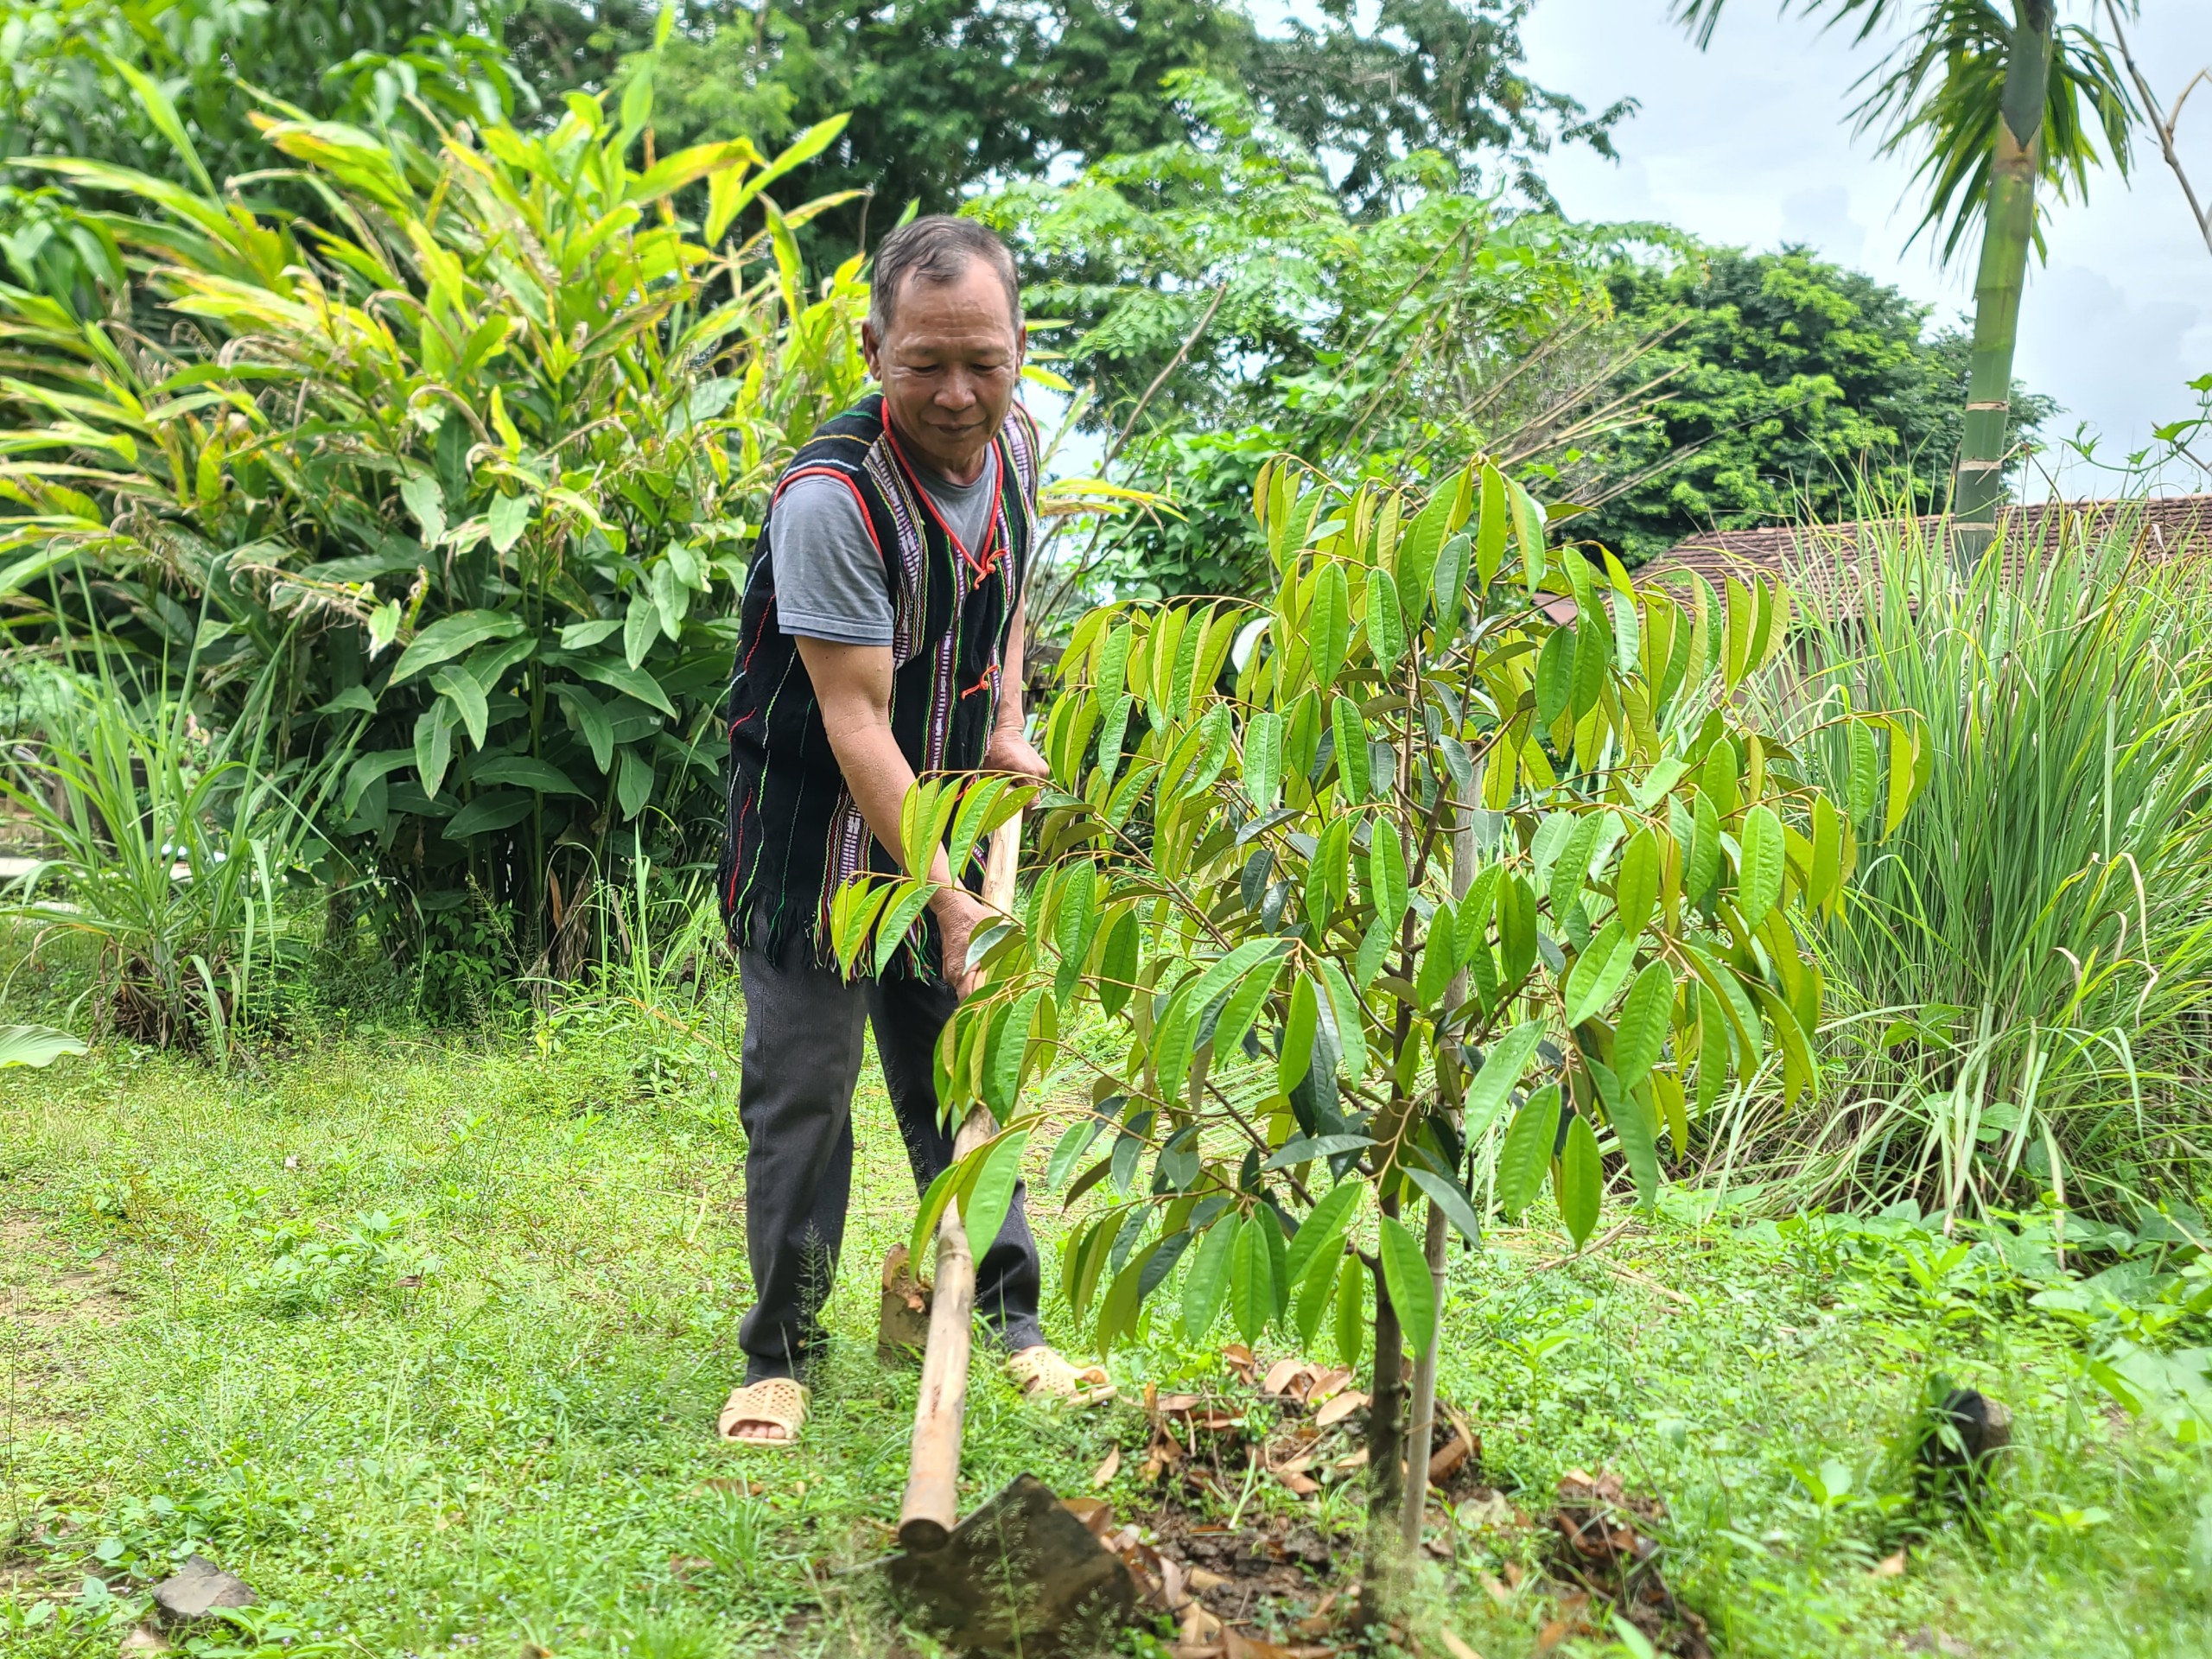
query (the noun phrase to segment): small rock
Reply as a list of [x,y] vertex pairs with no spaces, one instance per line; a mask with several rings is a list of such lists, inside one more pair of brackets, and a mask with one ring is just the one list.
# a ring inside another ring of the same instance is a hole
[[154,1586],[151,1593],[156,1606],[168,1623],[184,1623],[201,1618],[215,1609],[253,1605],[258,1599],[254,1592],[243,1580],[196,1554],[190,1556],[175,1574]]
[[150,1659],[151,1656],[163,1655],[170,1651],[169,1645],[156,1631],[146,1625],[135,1626],[123,1637],[120,1646],[121,1659]]

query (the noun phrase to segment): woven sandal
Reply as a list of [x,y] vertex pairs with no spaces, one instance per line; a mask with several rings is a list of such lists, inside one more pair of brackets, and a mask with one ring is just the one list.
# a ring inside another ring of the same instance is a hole
[[1096,1405],[1114,1398],[1117,1391],[1103,1365],[1077,1366],[1048,1345],[1039,1344],[1017,1352],[1006,1361],[1005,1372],[1027,1399],[1056,1399],[1079,1407]]
[[[778,1377],[766,1379],[733,1389],[719,1417],[718,1433],[724,1440],[750,1447],[786,1448],[796,1445],[808,1412],[809,1391],[793,1379]],[[741,1438],[735,1432],[741,1425],[760,1425],[782,1429],[782,1439]]]

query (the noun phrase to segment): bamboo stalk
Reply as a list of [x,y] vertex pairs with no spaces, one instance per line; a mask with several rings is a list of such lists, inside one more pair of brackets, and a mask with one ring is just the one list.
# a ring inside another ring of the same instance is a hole
[[[1428,1205],[1423,1249],[1436,1310],[1435,1332],[1427,1348],[1416,1360],[1407,1441],[1407,1475],[1400,1516],[1402,1540],[1408,1554],[1419,1549],[1426,1513],[1427,1473],[1434,1428],[1438,1364],[1441,1349],[1449,1226],[1440,1207],[1432,1201]],[[1452,834],[1452,884],[1455,902],[1464,899],[1472,883],[1475,857],[1471,822],[1464,810],[1457,814]],[[1447,1006],[1456,1007],[1465,998],[1466,984],[1465,972],[1454,976],[1447,991]]]
[[2003,91],[1986,203],[1985,226],[1975,288],[1976,306],[1963,438],[1954,480],[1955,558],[1961,573],[1970,571],[1993,539],[2008,437],[2012,378],[2029,250],[2034,234],[2035,194],[2052,42],[2053,14],[2050,0],[2020,0]]

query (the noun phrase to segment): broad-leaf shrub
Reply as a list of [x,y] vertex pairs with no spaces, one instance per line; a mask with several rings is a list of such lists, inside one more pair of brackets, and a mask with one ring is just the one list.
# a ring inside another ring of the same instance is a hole
[[[963,1002],[940,1048],[940,1097],[954,1110],[978,1102],[1007,1128],[931,1192],[917,1237],[948,1201],[969,1202],[1039,1119],[1024,1083],[1062,1061],[1090,1070],[1090,1108],[1058,1141],[1051,1175],[1101,1200],[1065,1246],[1064,1291],[1103,1347],[1134,1332],[1143,1304],[1182,1269],[1173,1313],[1197,1341],[1225,1314],[1247,1342],[1271,1325],[1303,1346],[1329,1326],[1347,1363],[1363,1344],[1373,1298],[1379,1497],[1395,1484],[1398,1351],[1434,1341],[1440,1314],[1406,1207],[1429,1200],[1472,1241],[1488,1209],[1519,1216],[1548,1181],[1573,1238],[1590,1237],[1614,1159],[1648,1204],[1723,1089],[1771,1078],[1791,1097],[1814,1088],[1821,979],[1798,938],[1804,907],[1837,903],[1857,854],[1851,821],[1800,776],[1793,753],[1743,721],[1736,690],[1785,647],[1791,610],[1772,586],[1637,589],[1618,564],[1547,545],[1540,505],[1488,464],[1452,475],[1424,505],[1368,485],[1350,491],[1277,461],[1255,493],[1278,587],[1272,605],[1200,601],[1096,609],[1072,636],[1044,747],[1060,785],[1040,798],[1038,871],[1019,916],[978,938],[988,989]],[[909,869],[951,830],[955,868],[1016,792],[1000,779],[918,785],[905,824]],[[893,948],[929,893],[912,880],[849,888],[834,918],[845,960]],[[1849,713],[1871,740],[1866,762],[1893,826],[1916,789],[1917,738],[1903,720]],[[1127,1041],[1116,1061],[1065,1040],[1089,1004]]]
[[628,86],[619,117],[582,95],[549,130],[454,127],[436,149],[334,124],[264,122],[276,162],[323,205],[319,226],[256,209],[237,184],[206,194],[88,160],[39,164],[79,191],[123,196],[143,213],[86,216],[130,261],[140,315],[82,327],[49,300],[9,293],[0,330],[11,364],[14,466],[0,486],[18,511],[0,523],[0,596],[29,594],[60,610],[93,577],[100,625],[175,661],[194,645],[219,715],[237,709],[236,690],[274,677],[275,753],[351,753],[331,828],[342,842],[434,909],[478,888],[543,938],[622,825],[648,810],[712,834],[722,745],[715,712],[731,655],[741,565],[763,492],[794,445],[856,394],[864,379],[855,329],[867,295],[855,257],[811,297],[790,226],[762,189],[836,137],[830,122],[770,162],[742,138],[651,159],[649,79]]

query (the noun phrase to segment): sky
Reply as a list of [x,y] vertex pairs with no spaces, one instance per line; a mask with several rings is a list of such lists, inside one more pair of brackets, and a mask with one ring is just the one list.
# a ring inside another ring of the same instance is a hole
[[[1852,82],[1879,57],[1799,17],[1777,17],[1773,0],[1732,0],[1707,52],[1667,19],[1667,0],[1539,0],[1523,30],[1531,79],[1598,109],[1628,96],[1642,105],[1617,131],[1618,165],[1580,148],[1554,152],[1545,173],[1564,210],[1579,219],[1664,219],[1713,243],[1765,250],[1792,241],[1874,275],[1939,309],[1939,321],[1963,317],[1972,308],[1972,248],[1948,271],[1936,268],[1928,237],[1907,245],[1917,219],[1909,162],[1879,156],[1875,139],[1851,133]],[[2188,379],[2212,372],[2212,255],[2193,226],[2180,188],[2152,141],[2139,149],[2132,178],[2093,175],[2088,202],[2053,204],[2047,219],[2049,264],[2030,269],[2015,373],[2032,389],[2056,397],[2066,411],[2045,427],[2046,439],[2071,435],[2084,423],[2113,459],[2149,442],[2151,427],[2194,412]],[[2144,20],[2131,30],[2138,60],[2162,98],[2170,101],[2197,67],[2212,67],[2212,0],[2143,0]],[[2212,88],[2199,86],[2179,125],[2179,147],[2202,200],[2212,185]],[[2095,469],[2053,455],[2063,493],[2101,493]],[[2168,476],[2164,488],[2205,487],[2192,477]],[[2086,0],[2062,0],[2062,16],[2085,14]]]

